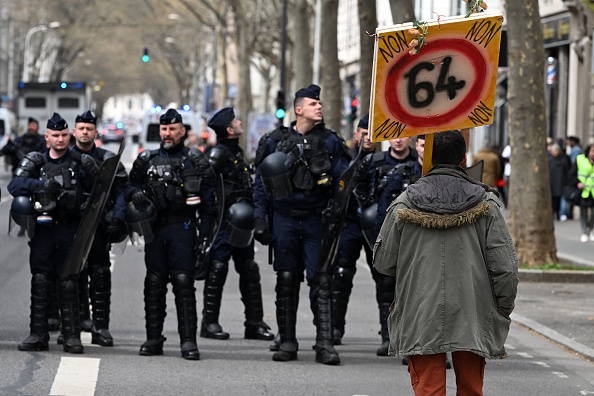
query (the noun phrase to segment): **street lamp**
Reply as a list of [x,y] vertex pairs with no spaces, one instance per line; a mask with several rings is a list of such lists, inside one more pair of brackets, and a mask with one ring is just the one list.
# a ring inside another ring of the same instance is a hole
[[51,29],[60,27],[60,22],[55,21],[46,25],[44,24],[33,27],[26,33],[24,45],[24,53],[23,76],[23,82],[28,82],[29,78],[29,69],[31,61],[30,58],[29,49],[31,37],[34,33],[41,31],[45,31],[49,28]]

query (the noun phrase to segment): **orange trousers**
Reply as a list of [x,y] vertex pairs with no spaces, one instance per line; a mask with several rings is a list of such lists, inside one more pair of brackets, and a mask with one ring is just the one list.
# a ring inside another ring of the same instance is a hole
[[[441,353],[432,355],[414,355],[408,356],[408,368],[415,396],[446,396],[446,353]],[[483,389],[484,371],[486,363],[485,358],[471,352],[463,351],[452,352],[452,362],[456,378],[457,396],[483,396]]]

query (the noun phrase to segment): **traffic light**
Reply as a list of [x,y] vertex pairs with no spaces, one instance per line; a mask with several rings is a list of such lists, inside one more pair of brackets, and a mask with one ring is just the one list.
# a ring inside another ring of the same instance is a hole
[[285,96],[284,92],[279,90],[277,94],[276,103],[276,110],[275,114],[278,120],[283,120],[286,114],[285,107]]
[[141,58],[142,62],[147,63],[149,62],[150,58],[149,53],[149,49],[146,47],[145,46],[142,57]]
[[358,110],[359,100],[356,98],[352,98],[351,103],[351,111],[350,118],[351,122],[354,122],[357,118],[358,114]]

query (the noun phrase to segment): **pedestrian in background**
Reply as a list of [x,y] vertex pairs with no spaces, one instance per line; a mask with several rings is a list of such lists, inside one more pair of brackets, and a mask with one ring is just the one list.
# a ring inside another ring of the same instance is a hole
[[564,187],[567,185],[570,165],[569,160],[565,154],[561,150],[560,146],[557,144],[551,144],[548,154],[549,156],[548,160],[549,166],[550,187],[552,202],[552,209],[554,218],[559,222],[561,219],[561,199]]
[[580,225],[581,231],[580,242],[594,241],[594,151],[594,145],[588,145],[583,154],[577,155],[575,163],[572,167],[570,173],[570,185],[575,186],[581,190],[580,213]]
[[477,152],[474,156],[472,161],[472,165],[473,165],[482,160],[484,161],[483,167],[482,182],[488,186],[495,187],[498,179],[500,178],[501,172],[501,162],[498,154],[494,150],[492,145],[487,145]]
[[518,284],[517,256],[501,210],[502,204],[492,188],[469,177],[461,167],[465,166],[466,145],[462,134],[458,130],[435,133],[431,171],[408,188],[389,209],[374,248],[374,266],[382,273],[396,277],[395,297],[389,320],[390,326],[390,351],[400,356],[408,356],[408,364],[412,387],[416,395],[446,395],[446,352],[452,352],[452,361],[456,375],[457,395],[483,395],[485,358],[501,359],[507,356],[504,346],[509,330]]

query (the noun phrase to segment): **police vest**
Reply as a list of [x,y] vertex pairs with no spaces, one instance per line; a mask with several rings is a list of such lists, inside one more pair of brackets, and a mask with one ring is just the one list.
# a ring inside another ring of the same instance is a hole
[[224,144],[219,144],[212,150],[220,150],[225,153],[226,162],[222,169],[223,175],[223,180],[226,208],[239,200],[248,200],[251,204],[253,197],[252,168],[245,162],[243,152],[241,148],[236,154]]
[[365,159],[369,162],[369,166],[375,168],[374,176],[374,180],[371,180],[370,194],[372,197],[374,202],[378,202],[379,198],[386,187],[389,179],[393,172],[394,172],[395,166],[388,164],[386,160],[386,152],[379,152],[368,155]]
[[325,128],[319,128],[316,132],[303,136],[298,133],[290,133],[289,128],[279,128],[271,133],[268,137],[277,142],[276,151],[281,151],[286,153],[293,161],[291,169],[291,178],[293,187],[306,193],[316,194],[329,191],[332,184],[332,179],[330,174],[331,168],[331,158],[325,146],[325,140],[334,132]]
[[61,216],[80,215],[81,206],[84,201],[82,180],[78,180],[80,173],[79,163],[73,159],[69,158],[59,163],[48,160],[48,156],[44,156],[45,160],[40,170],[40,180],[54,180],[60,185],[60,189],[56,196],[56,215]]
[[577,176],[579,181],[584,184],[584,189],[582,190],[581,197],[584,198],[588,198],[594,191],[594,166],[586,156],[585,154],[581,154],[576,157],[577,172]]

